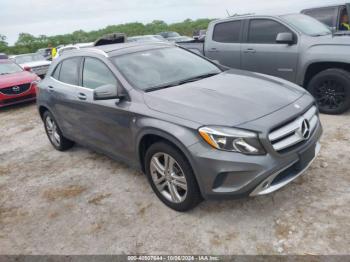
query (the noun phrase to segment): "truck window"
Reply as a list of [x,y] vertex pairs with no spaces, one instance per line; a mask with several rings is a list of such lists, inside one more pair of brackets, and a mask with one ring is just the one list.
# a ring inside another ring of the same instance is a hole
[[238,43],[240,39],[241,25],[241,21],[232,21],[228,22],[224,22],[216,24],[214,28],[213,36],[213,40],[217,42],[228,43]]
[[337,15],[336,11],[338,10],[334,7],[329,7],[331,8],[323,8],[308,10],[304,12],[305,14],[310,16],[320,21],[330,27],[335,27],[334,20],[334,19]]
[[347,10],[347,8],[343,8],[341,11],[340,16],[339,23],[338,27],[340,31],[349,31],[350,29],[350,25],[349,18]]
[[267,43],[272,44],[276,43],[276,39],[278,34],[280,33],[287,32],[291,32],[288,28],[276,21],[267,19],[255,19],[250,21],[249,27],[248,40],[249,43]]

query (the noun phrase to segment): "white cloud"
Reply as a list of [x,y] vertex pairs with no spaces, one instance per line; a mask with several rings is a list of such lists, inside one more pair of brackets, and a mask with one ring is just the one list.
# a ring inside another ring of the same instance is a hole
[[45,34],[46,35],[53,35],[67,33],[77,30],[82,29],[87,31],[99,29],[112,24],[117,24],[136,21],[141,22],[149,22],[153,20],[163,20],[167,22],[177,22],[189,18],[193,19],[200,18],[220,18],[226,16],[226,10],[229,10],[230,14],[239,13],[279,14],[286,13],[298,12],[302,9],[307,7],[340,3],[345,2],[340,0],[271,0],[267,1],[259,0],[214,0],[109,0],[33,0],[22,1],[0,0],[1,10],[0,21],[1,29],[0,34],[5,34],[12,45],[15,42],[19,33],[26,32],[35,35]]

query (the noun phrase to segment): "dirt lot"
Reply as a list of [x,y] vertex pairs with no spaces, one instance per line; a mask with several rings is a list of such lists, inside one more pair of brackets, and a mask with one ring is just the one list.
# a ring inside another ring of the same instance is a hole
[[269,196],[240,200],[202,203],[197,209],[185,214],[177,213],[164,206],[152,192],[143,174],[79,146],[65,153],[55,151],[49,143],[34,104],[28,104],[0,110],[0,254],[111,254],[134,253],[173,254],[213,253],[218,254],[350,254],[350,112],[341,116],[321,116],[325,131],[322,141],[323,148],[319,157],[308,172],[287,187]]

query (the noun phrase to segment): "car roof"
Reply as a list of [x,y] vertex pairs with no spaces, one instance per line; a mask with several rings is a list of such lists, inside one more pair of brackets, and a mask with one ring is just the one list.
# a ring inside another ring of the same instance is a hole
[[92,47],[77,50],[73,50],[68,53],[72,54],[91,52],[95,53],[98,52],[104,55],[105,56],[113,56],[126,54],[135,52],[168,47],[172,47],[176,46],[172,43],[163,42],[159,41],[161,42],[132,42],[122,43]]
[[302,10],[301,12],[312,10],[327,8],[338,7],[342,7],[346,5],[346,3],[344,3],[342,4],[326,5],[322,5],[320,6],[307,8]]
[[26,54],[21,54],[12,56],[12,58],[14,58],[22,56],[35,55],[39,55],[36,53],[28,53]]
[[0,59],[0,64],[7,63],[13,63],[15,62],[9,59]]

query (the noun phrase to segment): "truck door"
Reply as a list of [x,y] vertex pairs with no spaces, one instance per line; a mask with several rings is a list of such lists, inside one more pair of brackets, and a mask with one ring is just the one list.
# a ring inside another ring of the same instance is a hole
[[[298,57],[297,35],[284,25],[275,20],[263,18],[265,19],[251,19],[248,24],[248,28],[246,36],[246,43],[242,44],[242,69],[250,71],[262,73],[279,77],[294,82],[296,78]],[[281,44],[276,42],[277,34],[286,32],[293,32],[296,42],[295,44]]]
[[216,60],[223,65],[233,68],[241,68],[241,44],[240,42],[241,38],[242,24],[243,24],[241,20],[235,20],[233,21],[228,21],[220,22],[214,25],[213,29],[209,33],[211,39],[205,42],[205,54],[209,59]]

